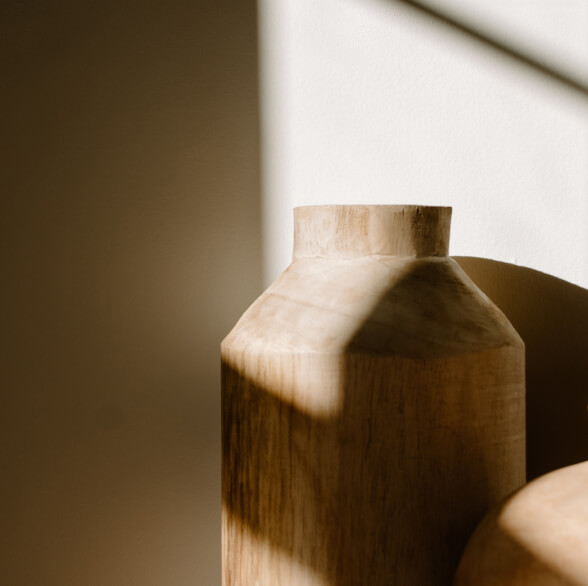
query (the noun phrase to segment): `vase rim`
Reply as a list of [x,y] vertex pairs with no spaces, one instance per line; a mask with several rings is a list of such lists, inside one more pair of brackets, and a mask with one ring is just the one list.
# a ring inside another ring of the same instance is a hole
[[452,210],[452,206],[447,206],[416,204],[311,204],[296,206],[292,210],[330,208],[380,208],[394,210],[398,210],[405,209],[410,210],[417,209],[429,209]]
[[294,208],[294,260],[309,257],[334,257],[343,258],[380,255],[381,256],[414,257],[447,256],[452,208],[448,206],[361,204],[357,205],[322,205],[300,206]]

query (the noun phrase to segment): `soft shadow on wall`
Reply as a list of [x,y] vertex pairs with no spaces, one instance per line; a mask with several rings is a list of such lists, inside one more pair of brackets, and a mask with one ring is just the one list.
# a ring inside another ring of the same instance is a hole
[[527,476],[529,480],[558,468],[580,462],[588,459],[588,362],[585,357],[588,346],[588,291],[558,278],[530,269],[487,259],[468,257],[454,257],[463,269],[506,315],[526,343],[527,411]]
[[429,3],[415,0],[383,0],[390,4],[400,4],[412,10],[416,13],[442,26],[446,27],[453,32],[491,50],[497,55],[505,57],[550,80],[558,83],[562,86],[577,93],[585,99],[588,95],[588,86],[584,79],[563,71],[552,65],[544,58],[539,58],[505,37],[499,38],[496,31],[485,30],[482,26],[471,23],[451,11],[447,12]]
[[0,571],[3,583],[19,586],[220,585],[220,433],[219,342],[261,289],[256,2],[99,0],[43,2],[24,0],[1,3],[2,49],[2,207],[0,232],[2,263],[2,349],[0,414],[1,494]]

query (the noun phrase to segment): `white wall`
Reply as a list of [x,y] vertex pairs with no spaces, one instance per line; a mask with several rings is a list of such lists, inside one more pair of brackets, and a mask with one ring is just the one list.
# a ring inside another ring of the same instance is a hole
[[[288,263],[291,256],[292,206],[325,203],[422,203],[454,206],[451,254],[485,257],[536,269],[588,288],[588,93],[574,90],[398,1],[390,0],[261,0],[265,191],[264,224],[266,246],[265,280],[270,283]],[[491,2],[453,0],[434,3],[438,7],[548,63],[567,74],[588,81],[588,1],[495,0]]]

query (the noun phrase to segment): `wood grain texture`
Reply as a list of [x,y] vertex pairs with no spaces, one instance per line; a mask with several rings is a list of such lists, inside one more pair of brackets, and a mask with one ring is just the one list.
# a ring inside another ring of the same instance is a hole
[[480,524],[469,543],[460,564],[454,584],[460,586],[577,586],[588,585],[588,461],[552,472],[533,481],[492,511]]
[[450,584],[462,550],[474,527],[491,506],[524,483],[524,345],[510,324],[446,254],[450,209],[413,206],[327,206],[295,209],[295,261],[244,315],[222,344],[223,509],[223,586],[362,586]]

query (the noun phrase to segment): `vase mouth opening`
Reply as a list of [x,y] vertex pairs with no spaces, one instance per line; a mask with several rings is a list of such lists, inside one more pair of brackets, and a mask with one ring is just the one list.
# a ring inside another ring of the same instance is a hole
[[386,256],[411,257],[447,256],[448,252],[452,208],[441,206],[409,205],[313,205],[294,208],[294,260],[311,257],[325,257],[348,258],[379,255]]

